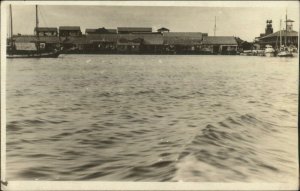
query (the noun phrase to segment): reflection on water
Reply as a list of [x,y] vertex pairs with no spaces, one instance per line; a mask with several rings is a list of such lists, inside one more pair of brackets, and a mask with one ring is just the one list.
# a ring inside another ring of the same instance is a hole
[[296,58],[289,59],[256,57],[224,56],[184,56],[100,55],[62,55],[57,59],[30,59],[8,60],[7,84],[7,180],[98,180],[127,181],[199,181],[230,182],[236,181],[257,182],[287,182],[297,176],[297,103],[298,99],[297,86],[298,66]]

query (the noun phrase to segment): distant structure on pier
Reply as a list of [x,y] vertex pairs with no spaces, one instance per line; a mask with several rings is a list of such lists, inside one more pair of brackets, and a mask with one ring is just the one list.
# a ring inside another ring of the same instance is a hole
[[272,20],[267,20],[266,23],[265,34],[264,32],[263,36],[266,36],[273,33]]
[[298,32],[293,30],[293,23],[294,21],[290,19],[286,19],[286,24],[285,29],[280,28],[280,30],[273,33],[272,20],[267,20],[266,23],[265,33],[261,33],[260,36],[255,38],[254,42],[260,46],[260,48],[264,48],[266,45],[270,45],[274,47],[275,48],[280,46],[280,41],[285,42],[286,44],[286,46],[298,48]]
[[156,31],[162,33],[166,32],[170,32],[170,30],[164,27],[161,28]]

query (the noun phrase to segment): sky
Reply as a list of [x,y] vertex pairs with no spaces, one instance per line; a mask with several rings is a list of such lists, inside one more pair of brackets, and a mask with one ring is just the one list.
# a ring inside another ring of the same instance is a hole
[[[208,35],[214,35],[214,25],[216,16],[216,36],[238,36],[244,40],[251,41],[262,32],[263,34],[266,26],[266,20],[273,20],[273,26],[274,32],[279,30],[280,19],[284,20],[286,9],[288,14],[288,18],[294,20],[294,30],[298,31],[299,27],[299,4],[297,1],[291,2],[278,2],[273,6],[274,2],[264,2],[261,6],[259,1],[254,1],[247,4],[240,2],[231,7],[216,3],[212,5],[211,4],[199,3],[195,6],[185,5],[183,6],[179,3],[168,6],[162,5],[140,6],[133,5],[120,6],[120,4],[112,5],[39,5],[39,22],[41,27],[76,26],[80,26],[83,34],[86,28],[98,28],[103,27],[108,28],[125,27],[123,26],[134,27],[151,27],[155,30],[161,27],[166,27],[172,32],[199,32],[208,33]],[[14,34],[33,34],[33,30],[35,26],[35,5],[24,5],[12,4],[13,18],[13,26]]]

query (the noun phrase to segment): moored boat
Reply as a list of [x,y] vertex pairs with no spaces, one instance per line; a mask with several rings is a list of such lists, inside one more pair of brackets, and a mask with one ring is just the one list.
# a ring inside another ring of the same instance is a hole
[[37,53],[39,52],[31,53],[27,52],[29,53],[16,54],[18,53],[14,54],[7,54],[7,58],[57,58],[60,54],[60,52],[58,51],[53,51],[53,52]]
[[[42,48],[45,44],[39,40],[39,34],[40,33],[36,32],[35,40],[31,42],[27,43],[26,43],[25,47],[24,44],[15,42],[15,39],[13,38],[12,11],[11,4],[10,6],[10,37],[8,40],[7,53],[6,57],[9,58],[56,58],[60,55],[60,50],[56,49],[46,50],[42,50]],[[38,7],[36,4],[36,29],[38,29]]]
[[266,47],[264,51],[264,55],[268,57],[274,57],[275,56],[275,52],[274,48],[270,45],[266,45]]
[[293,57],[293,53],[287,50],[283,50],[281,51],[276,55],[279,57]]

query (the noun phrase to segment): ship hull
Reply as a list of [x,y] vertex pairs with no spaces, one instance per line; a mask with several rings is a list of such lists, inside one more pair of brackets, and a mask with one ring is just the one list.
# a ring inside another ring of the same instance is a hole
[[60,53],[58,52],[52,52],[48,53],[43,53],[37,54],[39,53],[27,54],[9,54],[8,53],[7,58],[56,58],[58,57]]
[[276,55],[279,57],[293,57],[293,54],[291,52],[283,51],[285,52],[280,52]]

